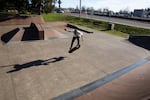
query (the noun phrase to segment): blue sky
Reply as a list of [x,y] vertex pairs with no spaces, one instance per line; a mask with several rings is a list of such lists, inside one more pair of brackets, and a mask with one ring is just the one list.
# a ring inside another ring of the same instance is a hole
[[[133,11],[135,9],[149,8],[148,7],[150,8],[150,0],[82,0],[80,1],[82,1],[82,6],[89,7],[93,7],[94,9],[105,8],[109,8],[107,9],[112,10],[116,12],[117,11],[123,10],[128,9],[126,10]],[[61,6],[64,8],[73,7],[71,8],[76,8],[77,4],[79,7],[79,2],[80,0],[66,0],[61,0],[62,2]],[[58,7],[58,4],[57,5]]]

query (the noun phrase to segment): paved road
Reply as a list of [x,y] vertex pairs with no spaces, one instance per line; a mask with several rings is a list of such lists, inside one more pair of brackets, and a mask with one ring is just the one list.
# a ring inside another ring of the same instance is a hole
[[[94,34],[88,34],[84,33],[84,41],[81,42],[81,48],[72,53],[68,53],[69,48],[71,40],[70,33],[65,31],[64,30],[64,25],[60,26],[59,27],[60,23],[54,24],[49,23],[44,27],[51,28],[59,33],[65,34],[69,38],[63,38],[59,37],[58,39],[53,39],[43,41],[25,42],[13,42],[3,46],[0,41],[0,96],[1,100],[49,100],[70,91],[90,83],[94,81],[110,74],[128,66],[139,60],[146,58],[150,55],[149,51],[134,45],[130,43],[124,38],[111,35],[102,32],[91,30],[89,31],[94,31]],[[17,26],[0,26],[0,33],[4,33],[10,31]]]
[[[150,22],[146,22],[148,23],[139,21],[125,19],[115,18],[110,17],[98,16],[92,15],[94,16],[88,15],[82,15],[82,17],[96,19],[108,22],[116,23],[121,24],[132,26],[134,26],[144,28],[150,29]],[[80,16],[77,14],[69,14],[75,16]]]

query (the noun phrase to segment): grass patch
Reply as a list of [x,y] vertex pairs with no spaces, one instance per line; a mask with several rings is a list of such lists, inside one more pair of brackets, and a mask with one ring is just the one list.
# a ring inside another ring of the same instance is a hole
[[68,16],[62,14],[56,13],[58,14],[51,13],[47,13],[49,14],[42,14],[42,15],[44,19],[44,20],[49,21],[66,21],[66,20]]
[[137,27],[130,26],[118,24],[115,24],[115,30],[125,33],[127,33],[131,35],[150,35],[150,29],[146,29]]
[[119,31],[113,30],[108,30],[104,31],[104,32],[114,35],[127,38],[129,34],[124,33]]
[[44,20],[49,21],[67,21],[67,22],[82,26],[90,28],[97,30],[106,32],[107,33],[112,34],[117,36],[126,37],[129,35],[150,35],[150,29],[139,28],[131,26],[123,25],[119,24],[115,24],[115,29],[113,30],[107,30],[108,28],[109,23],[107,22],[102,21],[98,20],[91,19],[85,18],[81,18],[73,16],[66,15],[62,14],[58,14],[50,13],[48,14],[44,14],[42,15],[44,19]]

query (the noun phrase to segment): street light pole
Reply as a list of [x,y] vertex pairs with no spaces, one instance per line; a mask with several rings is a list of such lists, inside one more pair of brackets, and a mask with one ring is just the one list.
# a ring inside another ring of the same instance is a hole
[[80,1],[80,12],[79,17],[81,17],[81,0]]

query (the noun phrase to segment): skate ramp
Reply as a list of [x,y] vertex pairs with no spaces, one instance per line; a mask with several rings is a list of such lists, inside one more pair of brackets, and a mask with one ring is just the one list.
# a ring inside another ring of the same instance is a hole
[[21,27],[15,28],[9,31],[10,32],[3,33],[3,35],[1,37],[2,42],[5,43],[12,42],[27,41],[42,40],[54,39],[63,38],[67,38],[68,36],[64,30],[63,28],[64,28],[65,23],[58,22],[56,23],[41,24],[35,23],[31,23],[29,27]]
[[0,19],[0,25],[28,25],[32,22],[39,23],[37,24],[41,24],[45,23],[43,18],[41,17],[43,16],[37,15],[33,16],[1,16]]
[[150,36],[145,36],[147,35],[143,36],[137,36],[139,35],[135,36],[131,35],[129,37],[129,41],[134,44],[136,45],[144,48],[150,50]]
[[[36,40],[40,40],[44,39],[40,37],[40,34],[41,30],[39,28],[38,29],[34,23],[31,23],[29,27],[25,27],[19,28],[14,29],[6,33],[1,36],[1,40],[5,43],[7,43],[11,41],[29,41]],[[43,33],[44,31],[45,30],[42,31]]]

